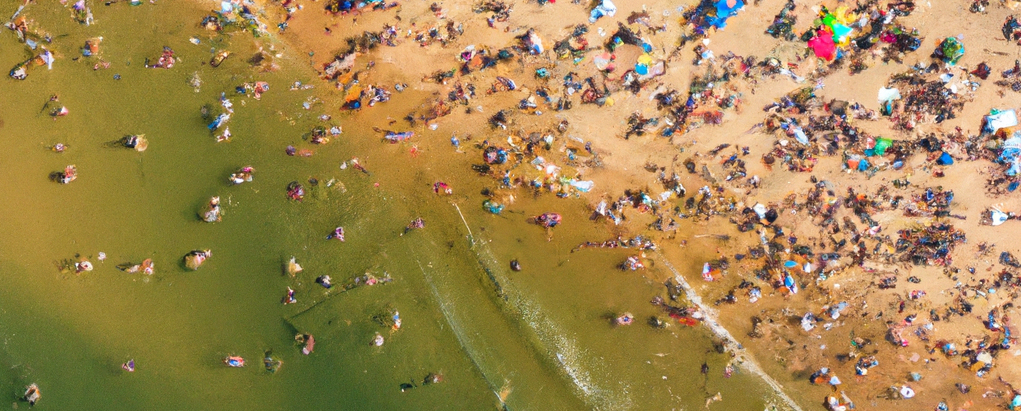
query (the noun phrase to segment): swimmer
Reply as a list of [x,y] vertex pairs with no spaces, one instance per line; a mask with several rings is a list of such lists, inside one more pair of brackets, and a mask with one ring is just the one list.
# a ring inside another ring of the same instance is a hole
[[93,271],[93,266],[90,262],[86,260],[83,260],[75,264],[76,272],[77,275],[83,272]]
[[433,187],[434,193],[441,194],[450,195],[452,194],[452,190],[449,185],[443,182],[436,182]]
[[242,357],[238,356],[227,356],[223,361],[226,365],[230,367],[237,368],[244,367],[246,361]]
[[222,220],[220,205],[220,198],[214,195],[200,213],[200,216],[203,221],[208,223],[217,222]]
[[336,239],[342,242],[345,242],[345,235],[344,228],[342,227],[336,227],[334,231],[330,234],[327,236],[327,240]]
[[287,291],[287,292],[285,296],[282,301],[284,305],[296,303],[295,292],[294,290],[289,287],[288,286]]
[[75,165],[68,165],[63,172],[57,172],[55,175],[55,179],[61,184],[67,184],[77,179],[77,170]]
[[436,373],[429,373],[424,379],[422,385],[434,384],[442,382],[443,382],[443,375]]
[[236,172],[231,174],[229,178],[229,182],[234,185],[239,185],[245,182],[252,182],[252,174],[254,171],[254,167],[247,166],[243,167]]
[[424,228],[424,220],[421,218],[417,218],[411,222],[405,229],[403,234],[406,234],[412,230],[417,229]]
[[27,387],[26,391],[23,397],[25,401],[29,402],[30,405],[34,406],[39,399],[41,398],[41,394],[38,385],[33,383]]

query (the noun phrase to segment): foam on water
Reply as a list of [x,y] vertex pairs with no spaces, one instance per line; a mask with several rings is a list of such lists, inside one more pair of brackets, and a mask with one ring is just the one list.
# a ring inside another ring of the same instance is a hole
[[443,298],[431,276],[422,264],[421,261],[416,259],[418,265],[441,312],[445,321],[449,326],[466,355],[483,377],[504,408],[509,409],[500,393],[501,389],[495,382],[494,372],[481,364],[479,360],[482,354],[469,339],[470,338],[461,325],[451,313],[451,307],[448,299]]
[[538,341],[540,352],[559,365],[559,369],[572,381],[578,393],[592,409],[609,410],[624,410],[632,408],[633,403],[627,395],[627,386],[623,382],[620,390],[616,391],[600,385],[592,376],[592,371],[599,375],[610,375],[600,369],[597,361],[587,355],[587,351],[579,348],[576,340],[569,337],[555,321],[549,317],[535,299],[529,298],[509,283],[506,271],[496,267],[501,267],[484,237],[479,239],[472,248],[484,268],[494,280],[502,284],[501,288],[508,304],[520,313],[521,319],[527,325]]

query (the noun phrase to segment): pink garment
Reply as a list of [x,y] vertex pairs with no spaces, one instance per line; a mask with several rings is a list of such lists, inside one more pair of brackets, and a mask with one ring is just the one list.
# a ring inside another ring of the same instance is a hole
[[836,55],[836,46],[832,37],[832,32],[825,30],[818,30],[817,36],[808,41],[808,46],[814,51],[815,55],[828,61],[832,61]]

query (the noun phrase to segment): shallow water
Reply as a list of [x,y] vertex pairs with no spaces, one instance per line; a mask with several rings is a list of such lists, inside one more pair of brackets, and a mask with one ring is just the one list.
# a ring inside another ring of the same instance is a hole
[[[272,37],[253,40],[252,35],[216,36],[197,27],[206,8],[174,1],[140,6],[92,4],[97,22],[89,27],[77,24],[58,2],[28,5],[24,13],[56,38],[50,48],[59,56],[52,71],[35,67],[25,81],[0,78],[0,181],[5,193],[0,203],[0,361],[0,385],[14,406],[28,383],[38,383],[44,395],[37,407],[120,409],[461,409],[702,409],[706,398],[722,391],[727,409],[763,409],[766,387],[753,376],[739,371],[729,381],[721,376],[728,356],[714,352],[709,334],[703,328],[650,329],[643,320],[656,313],[648,299],[663,292],[659,282],[612,268],[630,253],[625,250],[569,250],[583,241],[610,238],[607,227],[589,224],[581,200],[523,199],[497,217],[480,210],[484,183],[471,174],[467,159],[438,148],[413,159],[402,146],[383,145],[369,130],[373,110],[386,110],[392,116],[417,103],[395,101],[351,116],[338,113],[335,102],[304,110],[301,103],[326,89],[296,51]],[[199,112],[202,105],[215,105],[222,91],[234,101],[233,141],[215,144]],[[346,129],[337,141],[316,148],[301,139],[325,111]],[[392,275],[393,283],[328,292],[313,282],[317,275],[329,274],[337,285],[366,272]],[[245,61],[260,46],[282,49],[277,73],[257,73]],[[0,32],[0,67],[5,70],[28,57],[12,31]],[[552,241],[526,217],[553,209],[566,215]],[[101,55],[112,67],[94,71],[95,57],[73,61],[87,37],[103,36]],[[195,211],[214,194],[224,199],[224,221],[213,224],[200,223]],[[142,68],[145,57],[155,59],[166,44],[183,59],[170,70]],[[145,153],[105,145],[127,134],[145,134],[151,143]],[[213,255],[197,272],[184,271],[180,258],[192,249],[212,249]],[[80,275],[59,272],[58,261],[88,256],[97,269]],[[272,89],[259,100],[237,95],[233,87],[255,80],[268,81]],[[156,275],[127,274],[113,268],[117,263],[155,260]],[[399,310],[405,327],[393,333],[371,319],[390,308]],[[50,182],[47,176],[69,164],[76,164],[81,177],[67,186]],[[254,182],[228,187],[227,175],[243,165],[256,167]],[[313,355],[303,356],[293,337],[298,331],[314,334],[318,343]],[[627,310],[637,315],[636,326],[614,329],[604,317]],[[55,120],[41,109],[53,93],[71,114]],[[302,181],[309,193],[301,203],[287,200],[284,187],[291,181]],[[236,54],[218,68],[208,66],[212,47],[227,47]],[[282,274],[281,264],[293,254],[306,270],[293,279]],[[260,360],[267,349],[285,362],[275,375],[264,370]],[[457,189],[456,196],[436,198],[429,187],[441,178]],[[232,370],[219,362],[228,354],[244,355],[249,366]],[[358,156],[372,174],[340,169],[338,164]],[[316,149],[311,158],[286,157],[284,146]],[[326,235],[337,225],[345,226],[347,242],[326,241]],[[426,219],[426,228],[401,235],[406,224],[418,216]],[[297,291],[297,305],[279,303],[288,285]],[[445,375],[442,385],[421,386],[430,371]],[[295,79],[315,85],[315,90],[287,91]],[[196,71],[204,80],[197,93],[187,82]],[[506,264],[518,257],[526,270],[514,274]],[[123,373],[119,364],[134,358],[137,372]],[[368,344],[377,331],[387,338],[382,348]],[[60,141],[70,148],[59,155],[46,148]],[[420,387],[402,394],[399,384],[411,381]],[[17,5],[0,5],[0,15],[11,16]],[[703,361],[711,366],[708,376],[698,371]]]

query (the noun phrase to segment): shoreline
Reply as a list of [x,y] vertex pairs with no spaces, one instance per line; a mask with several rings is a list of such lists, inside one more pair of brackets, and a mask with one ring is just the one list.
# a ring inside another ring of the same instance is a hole
[[687,300],[694,304],[705,317],[701,322],[715,335],[725,341],[726,349],[734,354],[742,367],[756,375],[767,384],[789,409],[797,411],[803,410],[792,398],[787,395],[782,385],[774,379],[760,367],[754,356],[746,350],[740,342],[723,326],[719,323],[717,311],[702,302],[702,298],[690,285],[682,274],[661,254],[656,252],[659,261],[663,262],[673,275],[674,280],[684,289]]

